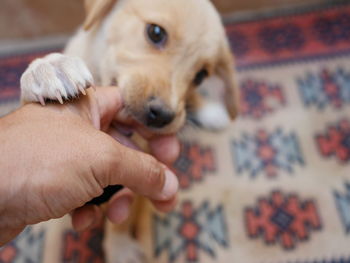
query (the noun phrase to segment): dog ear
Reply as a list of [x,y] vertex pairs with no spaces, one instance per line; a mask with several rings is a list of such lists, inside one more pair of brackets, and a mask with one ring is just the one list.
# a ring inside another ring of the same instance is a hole
[[224,83],[225,87],[225,93],[224,100],[226,107],[231,119],[235,119],[238,114],[239,110],[239,91],[234,68],[235,65],[233,56],[228,43],[226,39],[222,44],[219,55],[219,58],[216,70],[216,74],[221,78]]
[[83,26],[85,30],[89,30],[92,26],[101,21],[101,19],[105,17],[112,8],[117,1],[118,0],[85,0],[85,5],[86,17]]
[[234,60],[227,41],[223,40],[219,49],[216,58],[216,65],[213,74],[208,78],[194,91],[188,94],[187,104],[189,109],[189,119],[200,126],[208,130],[215,131],[219,131],[227,128],[230,123],[230,119],[232,120],[236,118],[238,114],[239,104],[239,97],[234,68]]

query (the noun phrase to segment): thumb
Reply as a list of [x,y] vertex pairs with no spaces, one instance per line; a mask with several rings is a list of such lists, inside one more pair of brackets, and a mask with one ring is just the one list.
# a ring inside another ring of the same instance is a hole
[[100,126],[99,128],[104,131],[106,131],[110,125],[112,121],[116,116],[123,106],[123,103],[121,95],[117,87],[100,87],[94,91],[92,95],[95,99],[99,116]]
[[107,134],[101,133],[100,135],[104,137],[100,144],[100,154],[95,153],[95,161],[93,169],[95,178],[103,188],[109,185],[114,185],[119,184],[129,188],[136,193],[147,197],[154,200],[169,200],[175,196],[179,185],[177,178],[174,173],[169,170],[165,165],[159,162],[152,156],[142,152],[126,147],[115,140]]

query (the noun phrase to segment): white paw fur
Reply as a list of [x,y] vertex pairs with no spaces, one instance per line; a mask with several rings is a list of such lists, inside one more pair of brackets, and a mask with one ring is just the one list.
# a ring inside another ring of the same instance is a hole
[[219,76],[213,75],[205,80],[199,88],[200,95],[202,94],[204,102],[200,109],[195,113],[195,119],[198,124],[202,127],[209,130],[216,131],[222,130],[228,127],[231,121],[223,100],[224,100],[223,96],[225,96],[225,85],[223,81]]
[[83,61],[80,58],[68,56],[57,53],[53,53],[39,59],[34,60],[23,74],[20,81],[21,85],[21,102],[39,102],[44,105],[45,103],[45,99],[57,100],[62,104],[64,99],[75,97],[81,92],[81,93],[85,94],[85,89],[93,85],[93,77]]
[[222,103],[218,102],[206,102],[201,109],[199,109],[196,113],[196,120],[200,125],[206,129],[216,131],[222,130],[226,128],[230,123],[230,118],[227,111],[225,107]]

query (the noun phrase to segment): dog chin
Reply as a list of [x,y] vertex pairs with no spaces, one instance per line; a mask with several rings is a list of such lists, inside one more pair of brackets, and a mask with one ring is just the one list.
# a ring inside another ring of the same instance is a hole
[[140,123],[142,126],[142,128],[149,132],[153,134],[160,135],[168,135],[177,133],[184,125],[181,125],[181,126],[171,123],[168,125],[164,127],[160,128],[151,127],[144,124],[144,122],[140,122]]

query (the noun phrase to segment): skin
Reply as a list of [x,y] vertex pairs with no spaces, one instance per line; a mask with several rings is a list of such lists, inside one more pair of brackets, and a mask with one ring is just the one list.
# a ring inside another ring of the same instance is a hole
[[[125,188],[113,196],[109,202],[105,211],[108,217],[115,223],[119,223],[126,219],[135,193],[142,195],[150,199],[160,211],[169,211],[174,206],[178,184],[177,178],[164,164],[174,161],[179,153],[179,145],[175,136],[164,136],[156,138],[135,125],[130,121],[117,117],[123,105],[120,95],[115,87],[100,88],[95,92],[88,90],[88,95],[72,103],[63,105],[51,104],[43,107],[38,104],[27,104],[10,114],[0,119],[0,221],[0,246],[14,238],[25,226],[54,218],[59,218],[71,212],[73,225],[78,230],[83,230],[97,224],[103,213],[98,206],[83,205],[94,197],[99,196],[107,185],[122,184]],[[111,123],[116,122],[130,125],[139,131],[150,143],[150,148],[154,157],[123,145],[119,142],[135,148],[129,140],[118,132]]]

